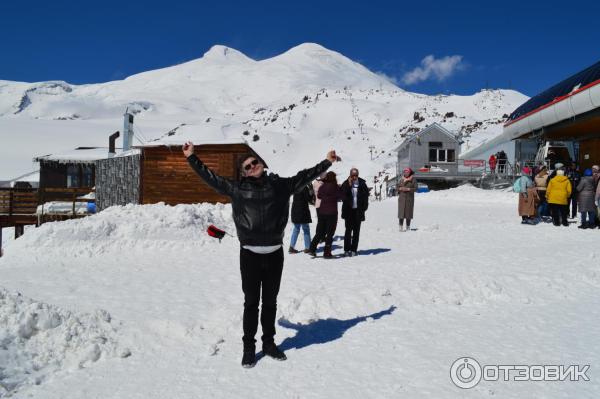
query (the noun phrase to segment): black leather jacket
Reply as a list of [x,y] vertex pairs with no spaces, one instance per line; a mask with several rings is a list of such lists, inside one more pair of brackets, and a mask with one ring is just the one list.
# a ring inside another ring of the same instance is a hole
[[294,176],[285,178],[274,174],[263,174],[260,178],[244,177],[237,181],[224,178],[216,174],[192,154],[187,159],[190,165],[199,176],[210,186],[218,192],[231,198],[234,222],[236,226],[238,239],[242,245],[267,246],[282,244],[285,228],[287,224],[289,215],[289,200],[291,195],[303,189],[305,185],[314,180],[331,166],[331,162],[326,159],[312,168],[303,170]]

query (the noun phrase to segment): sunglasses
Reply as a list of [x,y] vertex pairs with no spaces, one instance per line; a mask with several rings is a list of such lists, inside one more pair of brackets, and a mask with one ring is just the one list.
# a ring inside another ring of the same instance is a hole
[[253,161],[249,163],[244,166],[244,170],[248,171],[254,166],[258,165],[259,163],[260,162],[256,159],[253,160]]
[[350,175],[351,178],[358,178],[358,175],[354,174]]

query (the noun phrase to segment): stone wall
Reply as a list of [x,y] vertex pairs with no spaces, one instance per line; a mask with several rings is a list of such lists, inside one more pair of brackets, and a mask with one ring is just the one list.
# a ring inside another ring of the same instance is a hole
[[129,156],[117,157],[96,161],[96,202],[97,210],[100,211],[115,205],[138,204],[140,197],[140,175],[141,163],[139,154]]

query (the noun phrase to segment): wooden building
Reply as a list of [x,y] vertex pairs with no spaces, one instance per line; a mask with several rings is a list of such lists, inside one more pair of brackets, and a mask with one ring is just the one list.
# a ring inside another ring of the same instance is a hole
[[[154,143],[138,147],[109,159],[96,161],[96,201],[99,211],[113,205],[138,204],[149,204],[161,202],[171,205],[185,203],[216,202],[229,203],[228,197],[220,195],[201,180],[191,168],[182,153],[181,147],[184,142]],[[240,140],[219,140],[194,144],[195,153],[207,166],[223,177],[234,179],[240,178],[237,165],[241,156],[249,153],[264,161],[248,144]]]
[[80,147],[73,150],[60,153],[35,157],[33,160],[40,163],[39,176],[39,188],[92,188],[95,184],[95,163],[97,160],[109,157],[108,148],[90,147]]

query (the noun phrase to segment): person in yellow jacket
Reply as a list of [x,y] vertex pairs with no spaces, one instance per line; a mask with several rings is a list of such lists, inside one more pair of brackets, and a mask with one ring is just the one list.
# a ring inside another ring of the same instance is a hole
[[563,169],[556,170],[556,176],[549,181],[546,191],[546,197],[550,210],[554,226],[564,225],[562,226],[568,226],[568,209],[569,200],[572,190],[572,186]]

